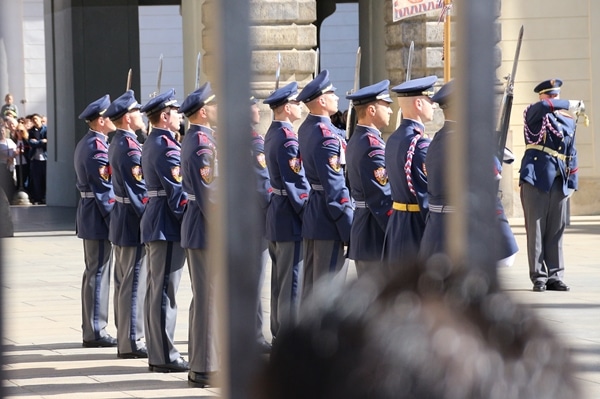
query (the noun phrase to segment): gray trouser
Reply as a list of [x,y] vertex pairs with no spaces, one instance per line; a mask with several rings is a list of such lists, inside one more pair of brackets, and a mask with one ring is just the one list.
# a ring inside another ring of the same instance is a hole
[[176,295],[181,278],[185,259],[185,253],[179,242],[165,241],[153,241],[146,244],[148,270],[147,289],[145,301],[145,324],[146,342],[148,353],[148,361],[150,365],[162,365],[177,360],[181,355],[174,345],[174,334],[176,323],[177,310]]
[[269,244],[269,251],[272,261],[271,284],[271,301],[270,305],[271,311],[271,332],[273,336],[276,336],[281,326],[287,323],[293,323],[296,321],[300,304],[300,296],[302,292],[303,260],[302,255],[302,241],[291,241],[281,242],[271,241]]
[[146,293],[146,282],[147,272],[145,247],[141,244],[137,246],[122,246],[114,245],[115,270],[114,275],[114,291],[115,317],[117,328],[118,353],[129,353],[145,347],[143,340],[144,336],[144,300]]
[[193,297],[190,304],[189,315],[188,346],[188,353],[190,364],[190,369],[195,372],[210,372],[219,370],[218,364],[216,326],[213,276],[209,274],[208,251],[201,249],[185,249],[186,253]]
[[85,269],[83,276],[81,292],[82,304],[82,329],[84,341],[92,341],[97,340],[108,335],[106,328],[108,324],[110,280],[111,267],[112,261],[112,248],[111,243],[107,240],[93,240],[83,239]]
[[521,199],[524,212],[525,225],[527,238],[527,250],[531,282],[542,281],[549,282],[562,280],[564,272],[564,263],[562,245],[563,234],[566,226],[567,197],[562,190],[562,178],[556,178],[548,194],[527,183],[521,184]]
[[318,240],[304,239],[303,244],[304,273],[302,295],[302,299],[305,299],[311,292],[315,284],[320,280],[328,278],[331,279],[338,277],[344,280],[347,269],[347,263],[344,254],[344,246],[342,242],[338,240]]

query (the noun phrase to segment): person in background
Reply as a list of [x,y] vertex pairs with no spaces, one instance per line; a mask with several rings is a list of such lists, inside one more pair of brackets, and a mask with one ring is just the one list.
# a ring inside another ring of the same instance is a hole
[[0,109],[0,115],[1,117],[10,116],[16,119],[16,118],[18,118],[19,111],[18,113],[18,108],[14,103],[14,99],[12,94],[8,92],[5,96],[4,100],[5,102]]
[[297,100],[298,86],[296,82],[292,82],[274,91],[264,102],[273,110],[273,120],[266,134],[264,143],[266,163],[269,172],[273,195],[267,211],[266,220],[266,237],[269,243],[269,253],[272,261],[271,282],[271,333],[275,340],[280,329],[287,324],[296,322],[301,300],[303,267],[302,217],[309,194],[310,187],[306,178],[299,151],[298,137],[294,130],[293,123],[301,118],[302,106]]
[[563,281],[564,274],[563,235],[567,222],[567,200],[578,187],[578,169],[577,152],[575,144],[576,121],[574,117],[585,110],[584,101],[560,99],[560,92],[563,82],[559,78],[540,82],[533,90],[538,96],[538,101],[528,106],[524,112],[524,128],[525,150],[521,163],[519,178],[521,200],[524,212],[529,270],[529,277],[533,284],[533,291],[542,292],[547,290],[558,291],[568,291],[571,289]]
[[19,189],[28,192],[29,182],[29,155],[30,149],[28,139],[28,132],[23,123],[19,123],[17,126],[16,135],[16,144],[17,148],[15,153],[16,171],[16,184]]
[[77,188],[81,197],[77,208],[76,225],[77,236],[83,240],[85,267],[81,291],[82,303],[82,327],[84,347],[115,347],[118,341],[105,331],[108,325],[110,281],[112,262],[112,247],[108,238],[110,215],[115,202],[108,156],[108,145],[106,139],[108,132],[115,129],[114,123],[103,115],[110,104],[109,95],[105,95],[89,104],[78,117],[88,124],[89,130],[77,144],[74,153],[74,164],[77,180]]
[[13,198],[15,190],[14,169],[15,171],[15,158],[17,147],[13,140],[9,136],[9,128],[5,125],[0,126],[0,187],[6,195],[9,201]]
[[114,261],[115,265],[114,286],[115,318],[117,322],[117,357],[126,359],[137,358],[147,358],[148,354],[144,341],[144,300],[146,292],[146,252],[140,236],[140,223],[148,198],[141,165],[141,146],[136,138],[135,131],[142,128],[144,124],[140,110],[141,106],[137,101],[132,90],[128,90],[110,104],[105,114],[117,127],[108,151],[109,161],[111,166],[113,187],[116,203],[112,212],[109,228],[109,239],[114,247]]
[[[42,122],[42,117],[38,114],[33,114],[31,118],[33,125],[29,131],[30,159],[30,199],[33,204],[45,204],[46,187],[47,143],[47,127]],[[114,126],[112,123],[110,125]]]
[[357,118],[357,124],[347,146],[347,171],[350,191],[355,203],[355,212],[351,230],[349,253],[349,258],[355,261],[356,269],[359,276],[364,274],[367,270],[381,267],[381,257],[387,224],[391,213],[392,201],[385,160],[385,144],[380,129],[389,125],[392,110],[389,104],[393,102],[389,95],[389,80],[385,80],[360,89],[345,98],[352,101]]

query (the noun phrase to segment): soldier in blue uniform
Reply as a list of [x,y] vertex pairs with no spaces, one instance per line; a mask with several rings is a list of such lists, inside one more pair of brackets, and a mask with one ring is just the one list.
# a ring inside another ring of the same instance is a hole
[[260,222],[260,248],[261,254],[257,269],[254,275],[258,290],[257,303],[257,318],[256,331],[257,341],[259,348],[262,353],[269,353],[271,349],[271,345],[265,338],[263,332],[263,312],[260,294],[264,281],[264,273],[269,256],[268,247],[268,243],[266,239],[266,213],[273,195],[273,191],[270,182],[270,177],[265,158],[264,139],[254,128],[260,123],[260,110],[257,104],[258,100],[253,97],[250,98],[251,136],[251,141],[250,145],[252,165],[256,179],[256,185],[257,201],[259,206]]
[[114,300],[117,325],[118,358],[147,358],[147,352],[144,341],[144,300],[146,292],[146,253],[140,237],[140,220],[148,200],[141,164],[142,148],[136,137],[136,131],[145,127],[140,110],[141,106],[137,101],[132,90],[128,90],[111,103],[104,115],[112,120],[117,128],[109,147],[108,154],[112,172],[112,180],[116,203],[112,212],[109,228],[109,239],[114,247],[114,261],[115,265],[114,280]]
[[[449,203],[449,196],[446,176],[449,157],[450,140],[453,140],[453,133],[456,129],[456,110],[453,106],[452,95],[454,88],[454,81],[450,81],[443,86],[432,98],[444,112],[445,120],[444,126],[436,133],[429,147],[426,159],[428,183],[429,215],[421,244],[420,255],[424,260],[437,253],[447,253],[446,242],[446,229],[447,215],[455,210]],[[496,198],[496,206],[497,223],[494,227],[496,231],[497,264],[503,266],[509,266],[513,256],[518,250],[517,244],[505,214],[500,198]],[[496,179],[500,179],[500,161],[495,157],[495,168],[494,175]]]
[[308,197],[310,188],[306,179],[299,151],[298,138],[292,124],[301,118],[301,104],[297,101],[298,87],[297,82],[292,82],[272,93],[264,102],[273,110],[273,120],[265,136],[265,152],[266,164],[269,171],[273,195],[266,216],[266,237],[269,243],[269,253],[272,261],[271,282],[271,333],[274,338],[283,326],[296,320],[301,300],[303,269],[302,234],[302,216]]
[[305,103],[310,113],[298,129],[299,148],[307,179],[311,187],[308,202],[303,213],[303,240],[304,265],[303,298],[310,294],[314,283],[326,276],[330,278],[341,272],[340,279],[345,277],[345,263],[344,246],[349,244],[351,226],[354,212],[351,198],[346,184],[342,166],[345,162],[344,142],[331,122],[330,116],[337,112],[339,99],[335,93],[336,88],[330,83],[328,70],[323,70],[298,95],[297,100]]
[[77,209],[76,226],[77,236],[83,240],[85,267],[82,285],[82,326],[84,347],[113,347],[117,345],[117,340],[109,335],[106,329],[108,324],[110,277],[112,261],[112,246],[108,239],[110,215],[115,203],[108,156],[107,134],[115,129],[114,124],[103,115],[110,104],[110,97],[106,95],[89,104],[78,118],[85,120],[89,127],[88,133],[78,142],[74,154],[74,164],[77,180],[77,187],[81,197]]
[[541,82],[533,89],[539,95],[539,101],[528,106],[524,113],[524,136],[526,146],[520,169],[521,200],[524,212],[530,278],[533,283],[533,290],[539,292],[547,290],[568,291],[569,287],[563,282],[564,264],[562,241],[567,219],[567,200],[578,185],[578,173],[577,152],[575,146],[576,121],[568,111],[579,113],[585,109],[582,101],[560,99],[560,89],[563,83],[559,78]]
[[187,194],[183,192],[180,161],[180,146],[175,137],[175,132],[179,131],[181,117],[178,112],[179,106],[172,89],[149,100],[141,109],[147,116],[152,128],[142,149],[142,166],[149,199],[141,221],[141,240],[146,245],[148,272],[148,282],[145,306],[146,314],[145,330],[149,364],[149,370],[157,372],[177,372],[188,371],[189,365],[174,346],[174,334],[176,323],[177,309],[176,296],[185,260],[185,253],[180,244],[181,232],[181,222],[187,201]]
[[393,211],[387,226],[382,259],[391,265],[409,263],[417,257],[429,209],[427,195],[427,174],[425,166],[425,157],[431,140],[425,136],[424,123],[433,120],[434,105],[430,97],[435,93],[433,87],[438,79],[435,75],[407,81],[391,89],[398,94],[398,100],[402,113],[403,119],[396,131],[389,137],[386,148],[385,161],[389,178],[393,203]]
[[193,295],[189,311],[189,324],[188,353],[190,361],[190,370],[188,374],[188,385],[195,387],[205,387],[211,385],[211,379],[219,368],[216,344],[214,294],[209,270],[208,227],[208,219],[210,214],[215,212],[217,183],[217,145],[213,127],[217,122],[217,109],[216,98],[207,82],[189,95],[182,104],[180,112],[186,116],[190,124],[182,142],[181,161],[183,180],[183,187],[188,196],[188,203],[181,226],[181,246],[185,249],[188,265]]
[[393,102],[388,92],[389,80],[385,80],[378,83],[365,87],[346,97],[352,101],[357,117],[357,124],[347,146],[347,175],[352,196],[355,202],[355,212],[351,230],[349,253],[349,258],[354,260],[357,272],[359,276],[371,269],[380,268],[385,233],[388,221],[391,213],[392,201],[385,160],[385,143],[379,129],[389,125],[390,117],[392,110],[389,104]]

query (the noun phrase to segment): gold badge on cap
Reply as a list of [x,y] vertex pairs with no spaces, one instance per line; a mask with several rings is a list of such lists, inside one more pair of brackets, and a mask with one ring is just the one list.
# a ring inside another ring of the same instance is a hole
[[99,167],[99,174],[102,180],[107,181],[111,180],[110,179],[111,171],[109,166],[107,165],[103,165]]
[[178,183],[179,183],[182,181],[182,177],[181,173],[180,166],[173,166],[171,169],[172,176],[174,180]]
[[132,175],[136,181],[140,182],[143,178],[143,175],[141,166],[140,165],[136,165],[131,168]]
[[329,164],[332,169],[337,173],[339,173],[341,169],[341,163],[340,158],[338,155],[334,155],[329,158]]
[[386,169],[384,167],[380,167],[375,170],[374,171],[374,176],[376,180],[379,184],[383,186],[387,184],[388,182],[388,177]]

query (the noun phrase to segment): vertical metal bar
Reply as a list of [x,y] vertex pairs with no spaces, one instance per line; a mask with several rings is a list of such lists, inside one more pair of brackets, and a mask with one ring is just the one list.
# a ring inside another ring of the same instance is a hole
[[449,161],[450,179],[450,200],[457,208],[457,212],[451,214],[448,236],[450,255],[455,264],[474,270],[482,271],[487,274],[492,284],[496,284],[495,252],[489,249],[495,247],[496,231],[493,227],[495,222],[495,205],[496,193],[494,188],[493,171],[494,97],[494,68],[493,57],[495,30],[489,27],[495,26],[495,1],[467,0],[456,0],[458,16],[456,24],[457,34],[457,48],[456,95],[455,100],[458,104],[458,130],[450,148]]
[[[444,41],[443,45],[444,63],[444,81],[447,82],[451,80],[451,45],[452,41],[451,28],[451,12],[448,10],[445,15],[444,26]],[[451,3],[451,0],[445,0],[444,3],[445,7],[450,7]]]
[[249,0],[218,0],[213,3],[216,11],[216,54],[215,87],[219,104],[217,134],[219,153],[218,166],[220,197],[217,218],[211,221],[211,248],[216,250],[216,261],[212,263],[217,270],[217,280],[216,293],[218,297],[220,322],[221,376],[223,398],[248,398],[252,372],[256,372],[259,356],[256,341],[256,310],[255,299],[258,294],[258,285],[250,275],[259,261],[259,231],[254,179],[250,156],[250,81]]

